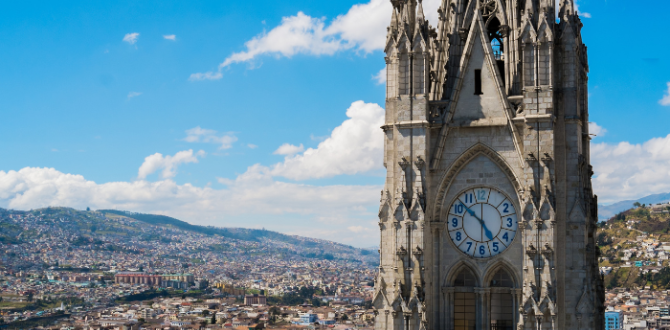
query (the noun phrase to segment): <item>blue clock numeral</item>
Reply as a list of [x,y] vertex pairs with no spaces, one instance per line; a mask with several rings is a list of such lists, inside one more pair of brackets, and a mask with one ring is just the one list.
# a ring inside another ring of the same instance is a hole
[[493,248],[493,252],[498,252],[499,250],[498,242],[493,242],[495,243],[492,243]]
[[509,205],[508,203],[504,203],[506,204],[502,204],[504,205],[504,209],[503,212],[505,213],[509,212],[508,207],[509,209]]
[[458,227],[458,220],[457,218],[453,218],[452,222],[452,226],[455,228]]
[[466,243],[468,246],[467,252],[469,252],[471,248],[473,243],[472,242],[468,242]]
[[462,233],[458,232],[456,234],[456,240],[459,241],[460,241],[462,237],[461,238],[461,234]]
[[509,242],[509,240],[508,233],[506,233],[501,237],[507,242]]
[[470,193],[465,195],[465,201],[468,205],[469,204],[473,203],[473,194]]
[[477,196],[478,200],[484,200],[486,196],[486,191],[484,190],[481,190],[477,191]]
[[485,252],[485,248],[482,244],[479,249],[479,253],[482,255],[484,255],[486,251]]
[[455,208],[455,212],[456,214],[460,214],[463,213],[464,209],[464,205],[460,204],[454,206]]
[[513,226],[513,222],[512,218],[508,218],[507,221],[508,221],[507,226],[509,228],[511,228]]

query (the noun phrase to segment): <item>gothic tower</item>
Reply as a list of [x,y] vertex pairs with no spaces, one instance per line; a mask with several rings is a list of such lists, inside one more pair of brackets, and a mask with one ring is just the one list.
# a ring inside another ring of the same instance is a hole
[[603,329],[604,288],[598,270],[596,245],[597,201],[591,189],[590,140],[588,125],[587,76],[588,72],[587,49],[581,38],[582,23],[572,0],[561,0],[557,9],[555,0],[442,0],[437,29],[430,26],[423,13],[422,0],[392,0],[393,10],[385,47],[387,70],[386,118],[384,127],[386,180],[379,212],[381,237],[379,274],[375,282],[376,328],[382,330],[548,329]]

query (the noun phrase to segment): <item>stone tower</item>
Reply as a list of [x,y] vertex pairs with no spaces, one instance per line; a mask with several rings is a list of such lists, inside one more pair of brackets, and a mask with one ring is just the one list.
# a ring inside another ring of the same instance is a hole
[[375,283],[376,326],[379,330],[546,329],[603,329],[604,288],[598,269],[596,244],[597,200],[592,191],[588,123],[587,78],[588,69],[587,50],[581,39],[582,24],[572,0],[561,0],[557,9],[555,0],[442,0],[437,29],[430,26],[424,15],[421,0],[392,0],[393,11],[386,41],[387,86],[384,165],[388,169],[379,212],[381,237],[379,274]]

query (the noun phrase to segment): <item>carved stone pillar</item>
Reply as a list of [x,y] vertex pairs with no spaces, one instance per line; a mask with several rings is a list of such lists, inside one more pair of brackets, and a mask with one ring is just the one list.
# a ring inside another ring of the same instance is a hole
[[454,294],[455,288],[451,287],[442,287],[444,312],[445,313],[441,313],[441,325],[440,330],[453,330],[453,320],[454,316],[453,311],[454,301]]
[[522,301],[523,289],[511,289],[510,292],[512,294],[513,300],[513,310],[515,311],[513,314],[513,324],[516,326],[519,322],[519,318],[520,312],[519,312],[522,308]]
[[485,288],[476,288],[474,289],[476,296],[476,329],[484,329],[486,314],[485,316],[486,311],[484,307],[485,295]]

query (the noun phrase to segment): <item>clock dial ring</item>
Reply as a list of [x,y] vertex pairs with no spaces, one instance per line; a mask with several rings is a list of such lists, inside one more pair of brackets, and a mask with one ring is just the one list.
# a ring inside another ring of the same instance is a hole
[[450,205],[448,216],[447,225],[450,239],[457,249],[469,256],[475,258],[486,258],[493,257],[505,251],[513,243],[518,227],[517,209],[513,199],[496,188],[481,186],[464,190],[454,198]]

